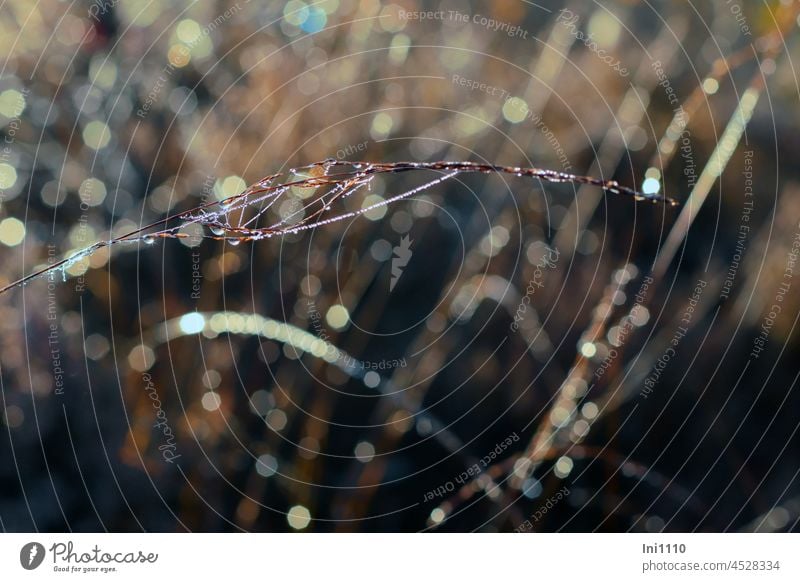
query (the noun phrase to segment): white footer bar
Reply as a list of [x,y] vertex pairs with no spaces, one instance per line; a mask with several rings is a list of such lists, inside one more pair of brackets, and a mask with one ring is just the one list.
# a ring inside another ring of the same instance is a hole
[[176,534],[0,534],[0,577],[4,580],[86,579],[123,581],[168,580],[167,576],[195,576],[202,581],[225,577],[232,582],[248,581],[253,576],[269,581],[286,579],[367,581],[496,580],[543,578],[570,580],[592,579],[635,580],[800,580],[800,537],[796,534],[526,534]]

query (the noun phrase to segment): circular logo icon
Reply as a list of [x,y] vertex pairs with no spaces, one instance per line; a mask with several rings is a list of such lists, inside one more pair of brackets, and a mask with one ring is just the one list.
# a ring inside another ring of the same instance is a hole
[[20,552],[20,562],[23,568],[27,570],[33,570],[40,566],[45,557],[45,549],[42,544],[35,542],[29,542],[23,546]]

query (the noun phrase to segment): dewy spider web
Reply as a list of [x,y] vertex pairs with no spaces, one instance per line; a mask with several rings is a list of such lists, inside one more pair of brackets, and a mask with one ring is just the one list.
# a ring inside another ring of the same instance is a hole
[[[608,192],[632,197],[636,200],[677,205],[673,199],[657,194],[645,194],[613,181],[537,168],[515,167],[459,161],[415,162],[353,162],[330,158],[291,170],[288,174],[301,177],[275,183],[283,174],[268,175],[238,194],[219,201],[214,201],[167,217],[115,238],[97,242],[65,258],[42,267],[0,289],[0,294],[58,270],[64,279],[68,268],[102,248],[120,244],[153,243],[159,238],[187,238],[193,236],[181,231],[190,225],[197,224],[209,229],[201,237],[237,244],[246,241],[255,241],[311,229],[361,215],[375,209],[415,195],[460,174],[471,173],[497,173],[533,178],[545,182],[594,185]],[[334,215],[333,204],[350,196],[371,183],[375,176],[410,171],[436,171],[439,176],[416,187],[359,209]],[[304,190],[312,192],[295,200],[302,201],[299,207],[288,211],[280,220],[264,227],[252,226],[289,193]]]

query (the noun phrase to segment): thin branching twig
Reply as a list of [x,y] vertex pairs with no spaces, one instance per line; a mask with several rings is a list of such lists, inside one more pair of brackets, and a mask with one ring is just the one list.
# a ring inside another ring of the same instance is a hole
[[[385,205],[413,196],[460,174],[473,173],[497,173],[532,178],[544,182],[594,185],[610,193],[628,196],[638,201],[676,205],[674,200],[658,194],[645,194],[614,181],[538,168],[505,166],[464,161],[413,162],[352,162],[331,158],[292,170],[285,181],[275,184],[282,174],[268,175],[238,194],[219,201],[212,201],[143,226],[116,238],[99,241],[60,260],[51,263],[1,288],[0,294],[60,270],[65,279],[67,269],[101,249],[121,244],[141,243],[150,244],[160,239],[192,237],[184,229],[189,225],[197,224],[209,229],[201,237],[237,244],[308,230],[358,216]],[[376,176],[411,171],[435,171],[439,176],[419,186],[352,211],[337,213],[333,204],[348,197],[369,184]],[[275,222],[263,227],[251,226],[280,199],[297,190],[314,190],[303,199],[295,198],[300,204]],[[247,210],[255,211],[254,216],[244,217]]]

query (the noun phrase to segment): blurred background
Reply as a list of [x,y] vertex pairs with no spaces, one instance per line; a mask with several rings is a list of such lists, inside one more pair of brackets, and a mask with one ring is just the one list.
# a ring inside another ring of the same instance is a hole
[[[6,531],[797,531],[800,515],[797,324],[800,305],[795,259],[800,243],[798,170],[797,2],[486,1],[338,0],[273,2],[101,0],[74,2],[8,0],[0,8],[0,132],[0,282],[3,286],[98,242],[235,194],[270,173],[293,179],[318,160],[383,161],[469,160],[594,175],[678,200],[679,207],[648,203],[585,186],[544,183],[511,175],[460,175],[396,203],[316,229],[255,242],[215,240],[201,225],[186,225],[179,239],[141,239],[88,254],[0,296],[0,388],[3,408],[0,447],[0,527]],[[342,210],[355,211],[438,177],[408,173],[381,176],[342,202]],[[258,221],[290,217],[309,193],[294,187]]]

